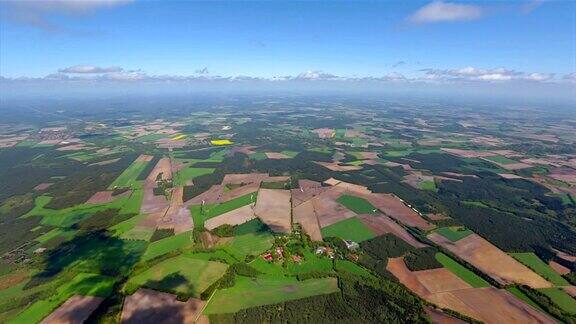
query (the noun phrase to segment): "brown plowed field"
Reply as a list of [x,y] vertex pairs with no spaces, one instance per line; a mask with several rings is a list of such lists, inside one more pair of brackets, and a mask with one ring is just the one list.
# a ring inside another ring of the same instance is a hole
[[437,309],[435,309],[431,307],[424,308],[426,313],[431,319],[433,324],[465,324],[466,322],[457,318],[449,316],[449,315]]
[[77,324],[83,323],[96,308],[100,305],[103,300],[103,298],[91,296],[74,295],[42,321],[41,324]]
[[308,234],[313,241],[322,241],[322,237],[321,233],[320,228],[316,214],[314,210],[313,202],[309,200],[293,208],[293,219],[294,223],[300,223],[304,231]]
[[54,184],[52,183],[41,183],[39,184],[33,188],[34,190],[39,191],[45,190],[49,188],[49,187]]
[[147,289],[139,289],[136,293],[125,298],[124,304],[121,317],[121,323],[126,324],[142,324],[173,323],[193,323],[197,321],[206,302],[199,299],[191,298],[185,302],[177,301],[175,295],[170,294]]
[[318,219],[319,224],[321,228],[325,227],[346,219],[356,216],[356,213],[355,213],[337,202],[336,199],[342,195],[343,190],[337,187],[332,187],[321,194],[315,197],[311,200]]
[[204,226],[207,230],[212,230],[224,224],[239,225],[256,218],[252,205],[247,205],[215,217],[209,219],[205,221]]
[[439,306],[453,309],[487,323],[556,323],[553,319],[526,304],[507,291],[498,289],[491,287],[486,288],[481,288],[467,289],[435,294],[427,299]]
[[195,197],[185,202],[187,206],[193,205],[197,205],[202,204],[203,199],[206,204],[211,204],[218,203],[222,197],[223,189],[223,185],[213,185],[206,191]]
[[367,199],[370,203],[390,217],[408,226],[420,228],[425,231],[432,229],[434,225],[428,222],[413,210],[405,205],[399,198],[392,194],[373,193],[362,198]]
[[188,231],[193,229],[193,221],[191,216],[190,211],[183,203],[182,199],[183,193],[183,187],[175,187],[172,192],[172,198],[170,204],[170,206],[164,216],[161,223],[159,225],[160,228],[173,228],[176,234]]
[[448,270],[444,268],[411,272],[400,258],[389,258],[387,269],[403,284],[409,289],[426,300],[440,307],[454,310],[471,317],[489,323],[555,323],[552,319],[523,302],[508,292],[491,287],[487,288],[473,288]]
[[515,283],[528,285],[533,288],[542,288],[551,287],[552,285],[527,267],[520,263],[498,248],[475,233],[455,242],[449,240],[437,233],[431,233],[428,238],[447,249],[456,255],[474,266],[502,284],[510,284]]
[[260,189],[254,211],[257,216],[274,231],[288,233],[291,231],[291,194],[289,190],[267,189]]
[[134,161],[137,162],[147,162],[151,161],[154,157],[150,155],[146,155],[142,154]]
[[121,194],[114,196],[112,195],[113,191],[105,191],[97,192],[87,200],[86,204],[102,204],[111,202],[116,199],[122,197],[131,195],[131,191],[129,190],[127,191],[126,191]]
[[171,164],[170,159],[165,157],[165,158],[160,159],[152,171],[151,171],[146,180],[149,181],[153,181],[155,182],[159,174],[162,174],[162,179],[165,180],[172,179]]
[[388,233],[392,233],[406,242],[416,248],[420,248],[427,247],[427,245],[418,241],[411,235],[402,227],[394,221],[388,217],[384,215],[371,215],[360,215],[358,216],[362,222],[370,228],[372,232],[379,236]]
[[255,193],[259,188],[259,184],[248,184],[250,185],[245,185],[231,190],[223,193],[221,198],[220,203],[224,202],[243,196],[251,193]]
[[268,159],[289,159],[290,157],[282,153],[274,152],[265,152],[265,156],[266,155]]

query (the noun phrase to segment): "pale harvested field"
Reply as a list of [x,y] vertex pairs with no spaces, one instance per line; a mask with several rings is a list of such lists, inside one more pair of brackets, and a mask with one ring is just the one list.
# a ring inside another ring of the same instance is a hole
[[291,189],[292,197],[292,206],[295,207],[303,203],[324,192],[329,189],[326,187],[317,186],[313,186],[303,187],[301,184],[300,188],[295,189]]
[[343,171],[348,171],[361,170],[362,168],[361,166],[351,165],[340,165],[336,162],[319,162],[317,161],[313,163],[315,163],[320,165],[330,170],[342,172]]
[[477,158],[491,156],[497,155],[491,152],[481,151],[466,150],[451,148],[441,148],[441,150],[450,154],[466,158]]
[[229,191],[223,193],[219,202],[222,203],[251,193],[255,193],[259,188],[259,184],[248,184],[250,185],[245,185],[241,187],[233,189]]
[[154,157],[150,155],[146,155],[142,154],[134,161],[137,162],[148,162],[152,160],[153,158]]
[[133,191],[129,190],[115,196],[112,195],[114,191],[103,191],[97,192],[92,196],[88,199],[87,204],[100,204],[112,202],[114,200],[118,198],[127,196],[131,195],[132,192]]
[[334,178],[330,178],[326,180],[325,179],[324,183],[331,186],[334,186],[341,182],[341,181]]
[[318,219],[319,224],[321,228],[325,227],[346,219],[356,216],[356,214],[336,201],[336,199],[342,195],[344,191],[340,188],[336,187],[332,187],[311,200]]
[[505,174],[499,174],[502,178],[507,179],[522,179],[522,177],[514,174],[509,174],[503,173]]
[[550,261],[549,264],[550,267],[558,273],[558,274],[563,275],[567,274],[571,272],[569,268],[565,267],[562,265],[554,261]]
[[363,159],[377,159],[378,157],[378,153],[376,152],[359,152]]
[[119,158],[115,158],[117,159],[112,159],[99,162],[89,164],[89,166],[96,166],[94,165],[102,166],[111,164],[115,163],[121,159]]
[[209,219],[205,221],[204,226],[207,230],[212,230],[220,226],[225,224],[234,225],[239,225],[256,218],[252,205],[247,205],[215,217]]
[[359,195],[361,196],[364,195],[372,194],[371,191],[364,186],[363,186],[342,181],[335,186],[337,187],[344,190],[346,194]]
[[322,237],[319,224],[318,219],[315,212],[313,202],[309,200],[293,208],[293,219],[294,223],[299,223],[302,227],[304,231],[308,234],[313,241],[322,241]]
[[144,195],[141,207],[141,213],[155,213],[160,212],[164,213],[167,208],[169,207],[169,203],[164,196],[158,196],[154,195],[153,190],[156,185],[155,181],[146,181],[144,188]]
[[529,168],[533,167],[534,166],[524,163],[512,163],[510,164],[497,164],[501,167],[507,170],[517,170]]
[[248,174],[226,174],[222,182],[222,185],[231,184],[237,184],[246,183],[244,184],[256,183],[260,184],[260,182],[266,178],[268,178],[268,174],[264,173],[250,173]]
[[436,221],[441,220],[448,219],[451,217],[445,216],[447,215],[437,214],[427,214],[426,216],[431,220]]
[[290,203],[291,194],[289,190],[267,189],[260,189],[254,211],[257,216],[275,232],[291,232],[291,201]]
[[562,287],[564,291],[570,295],[571,296],[575,298],[576,298],[576,286],[564,286],[566,287]]
[[434,228],[434,224],[431,224],[410,208],[405,205],[399,198],[392,194],[384,194],[380,193],[378,194],[372,194],[365,197],[370,203],[390,217],[399,221],[408,226],[420,228],[425,231]]
[[[523,302],[510,293],[504,290],[500,290],[492,287],[482,288],[466,289],[435,294],[430,296],[428,300],[440,306],[453,309],[487,323],[555,323],[556,321]],[[454,298],[458,301],[455,305]]]
[[554,168],[548,176],[554,179],[566,182],[573,185],[576,185],[576,170],[571,168]]
[[388,258],[387,270],[397,277],[399,281],[415,293],[423,298],[430,294],[472,288],[470,285],[445,268],[417,271],[411,272],[406,266],[403,260],[403,256],[398,258]]
[[197,321],[206,302],[199,299],[191,298],[185,302],[178,301],[175,295],[142,288],[132,295],[125,298],[124,304],[121,317],[121,323],[130,324],[139,324],[176,323],[193,323]]
[[265,156],[266,155],[268,159],[289,159],[290,157],[282,153],[274,152],[265,152]]
[[576,262],[576,256],[566,253],[562,251],[553,249],[556,253],[557,256],[565,260],[572,262]]
[[318,138],[330,138],[334,136],[335,134],[335,130],[330,128],[319,128],[312,131],[315,133],[320,137]]
[[59,151],[78,151],[88,148],[82,143],[78,144],[76,144],[60,147],[55,150]]
[[499,290],[492,287],[486,288],[473,288],[451,272],[445,268],[411,272],[405,265],[402,257],[389,259],[387,269],[403,284],[409,289],[426,300],[440,307],[454,310],[471,317],[489,323],[555,323],[552,319],[541,313],[523,302],[505,290]]
[[256,153],[254,150],[256,147],[257,146],[239,146],[237,147],[233,147],[228,153],[229,156],[233,156],[236,153],[242,153],[248,155],[250,155]]
[[71,297],[63,304],[55,310],[40,323],[43,324],[79,324],[84,322],[96,308],[100,305],[104,298],[89,296],[75,295]]
[[464,324],[468,322],[466,322],[457,318],[449,316],[449,315],[437,309],[435,309],[431,307],[426,307],[425,310],[426,314],[430,317],[433,323],[438,324]]
[[359,215],[360,220],[372,230],[375,234],[379,236],[387,233],[391,233],[395,235],[403,240],[407,243],[416,248],[420,248],[427,247],[427,245],[418,241],[411,235],[402,227],[398,224],[388,217],[384,215]]
[[173,228],[176,234],[188,231],[193,229],[193,221],[191,216],[190,211],[183,203],[183,187],[175,187],[172,191],[172,195],[170,205],[163,218],[161,223],[159,224],[159,228]]
[[147,181],[153,181],[155,182],[159,174],[162,174],[162,179],[165,180],[172,179],[171,164],[170,159],[165,157],[165,158],[160,159],[154,168],[150,173],[147,178]]
[[39,184],[33,188],[34,190],[39,191],[45,190],[49,188],[49,187],[54,184],[52,183],[41,183]]
[[214,204],[219,202],[222,196],[223,192],[223,185],[214,185],[206,191],[196,196],[185,202],[187,206],[194,205],[202,204],[203,200],[207,204]]
[[449,240],[437,233],[433,233],[427,236],[429,239],[442,246],[485,273],[500,283],[505,285],[514,283],[525,284],[533,288],[542,288],[551,287],[551,284],[531,270],[483,238],[476,234],[472,234],[455,242]]

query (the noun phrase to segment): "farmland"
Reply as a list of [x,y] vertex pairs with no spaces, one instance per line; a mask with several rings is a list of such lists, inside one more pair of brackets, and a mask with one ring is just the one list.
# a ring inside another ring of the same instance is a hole
[[[529,128],[514,126],[514,115],[461,112],[462,119],[439,105],[430,110],[395,109],[374,101],[376,108],[357,109],[304,98],[294,107],[291,101],[262,99],[249,101],[219,101],[212,112],[189,110],[182,105],[182,113],[110,111],[107,118],[70,114],[75,119],[50,121],[51,125],[19,128],[0,124],[0,249],[0,323],[34,323],[57,318],[88,318],[88,322],[109,323],[170,319],[221,322],[320,322],[425,322],[426,311],[449,321],[467,317],[486,322],[572,320],[576,234],[570,197],[574,195],[572,180],[576,153],[571,153],[570,124],[543,118]],[[558,143],[539,140],[557,132]],[[4,128],[19,134],[2,133]]]
[[303,281],[298,281],[295,279],[265,278],[254,280],[238,276],[234,287],[219,291],[215,294],[206,308],[205,313],[210,314],[235,312],[241,309],[273,303],[277,303],[290,300],[308,297],[320,294],[327,294],[339,291],[334,278],[311,279]]

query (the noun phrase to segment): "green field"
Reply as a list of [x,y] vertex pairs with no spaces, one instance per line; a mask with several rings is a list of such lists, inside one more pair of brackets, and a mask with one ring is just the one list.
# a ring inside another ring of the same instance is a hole
[[560,288],[552,287],[554,288],[549,288],[537,289],[541,292],[550,298],[554,304],[555,304],[565,311],[571,314],[576,314],[576,300],[563,290]]
[[213,168],[203,168],[185,167],[174,174],[174,178],[173,178],[175,186],[185,186],[188,181],[200,176],[213,173],[216,170]]
[[208,204],[203,206],[199,205],[194,205],[190,208],[192,216],[194,221],[195,227],[203,227],[204,222],[211,218],[255,202],[257,197],[256,193],[251,193],[246,195],[245,195],[220,204]]
[[142,260],[146,261],[180,248],[190,244],[192,244],[193,240],[191,231],[172,236],[150,243],[147,248],[142,258]]
[[525,253],[510,253],[510,255],[520,262],[528,267],[556,286],[566,286],[570,284],[547,264],[541,260],[538,256],[531,252],[527,252]]
[[58,288],[52,296],[47,299],[40,300],[36,302],[8,322],[11,323],[35,323],[39,322],[73,295],[82,295],[104,297],[108,296],[111,292],[114,284],[114,279],[109,277],[86,273],[80,273],[71,280]]
[[164,134],[149,134],[147,135],[146,135],[136,138],[136,141],[141,142],[151,142],[168,137],[168,135]]
[[149,162],[143,161],[135,161],[123,171],[108,188],[110,190],[117,188],[136,187],[140,187],[141,182],[138,182],[137,179],[140,174],[146,167]]
[[503,156],[489,156],[484,158],[486,159],[499,164],[512,164],[517,163],[519,162],[505,157]]
[[452,227],[443,227],[436,230],[436,232],[453,242],[455,242],[472,234],[474,233],[470,230],[462,227],[454,226]]
[[294,278],[261,277],[254,279],[245,277],[237,276],[235,286],[225,289],[217,290],[204,310],[204,314],[234,313],[242,309],[263,305],[279,303],[286,301],[308,297],[316,295],[333,293],[339,291],[336,278],[329,278],[311,279],[303,281],[299,281]]
[[130,278],[126,284],[125,289],[128,294],[132,294],[141,286],[187,296],[198,296],[224,274],[228,266],[224,263],[201,260],[192,258],[188,256],[182,255],[161,262],[142,272]]
[[267,157],[265,153],[261,152],[257,152],[250,155],[249,156],[250,159],[256,160],[258,161],[267,159]]
[[463,280],[475,288],[490,287],[489,283],[477,275],[473,272],[443,253],[436,253],[435,258],[440,263],[446,268]]
[[284,151],[279,152],[291,158],[293,158],[299,154],[299,152],[295,151],[284,150]]
[[23,218],[37,215],[42,217],[41,224],[59,227],[69,227],[91,216],[97,212],[112,208],[117,208],[121,209],[129,200],[128,196],[119,198],[109,203],[103,204],[82,204],[58,210],[43,208],[51,201],[52,197],[46,196],[38,196],[35,200],[35,207],[23,216]]
[[376,277],[368,270],[358,265],[353,262],[346,260],[342,260],[336,259],[335,262],[334,267],[336,271],[341,272],[346,272],[350,273],[369,278],[373,278],[376,279]]
[[431,180],[433,181],[424,181],[420,183],[420,189],[425,190],[436,191],[438,190],[436,185],[435,181]]
[[348,195],[341,195],[336,201],[358,214],[375,214],[379,213],[378,209],[371,204],[371,203],[364,199],[359,197]]
[[261,257],[258,257],[249,263],[250,266],[264,274],[268,277],[274,277],[283,278],[288,276],[287,269],[283,268],[281,264],[277,263],[269,262],[265,260]]
[[234,238],[227,244],[221,247],[227,252],[242,261],[247,255],[258,255],[269,249],[272,245],[274,238],[268,228],[258,219],[254,219],[234,228]]
[[356,242],[361,242],[375,237],[376,236],[359,218],[353,217],[328,226],[321,229],[321,233],[323,237],[338,237],[346,240],[350,240]]

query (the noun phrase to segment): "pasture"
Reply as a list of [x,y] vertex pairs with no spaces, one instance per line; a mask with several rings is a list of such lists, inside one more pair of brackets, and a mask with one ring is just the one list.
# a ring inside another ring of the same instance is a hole
[[576,300],[563,290],[560,288],[555,287],[553,288],[549,288],[539,289],[538,291],[544,294],[550,298],[555,305],[559,306],[563,310],[571,314],[576,314]]
[[161,262],[138,274],[130,278],[127,282],[124,289],[129,294],[133,294],[139,287],[146,287],[160,291],[169,292],[185,296],[198,296],[207,288],[220,278],[229,266],[223,263],[196,259],[181,255]]
[[135,187],[139,188],[141,185],[141,181],[136,180],[140,174],[146,167],[149,161],[142,161],[137,159],[129,166],[117,177],[113,183],[109,185],[108,189],[111,190],[115,188]]
[[364,199],[359,197],[348,195],[341,195],[336,201],[341,204],[358,214],[374,214],[379,213],[378,209],[371,204],[371,203]]
[[213,168],[203,168],[186,167],[176,172],[173,176],[174,186],[185,186],[190,181],[197,177],[204,175],[213,173],[216,170]]
[[328,237],[336,237],[341,238],[345,240],[350,240],[356,242],[361,242],[375,237],[376,236],[362,221],[355,217],[353,217],[328,226],[321,229],[322,236],[325,238]]
[[142,258],[142,260],[146,261],[162,255],[189,245],[193,244],[192,232],[191,231],[164,238],[149,244]]
[[294,278],[275,278],[262,277],[254,279],[245,277],[237,276],[235,286],[225,289],[217,290],[204,311],[205,314],[232,313],[247,308],[263,305],[279,303],[286,301],[308,297],[316,295],[333,293],[339,291],[336,278],[328,278],[312,279],[300,281]]
[[114,283],[114,278],[87,273],[80,273],[71,280],[56,289],[53,295],[46,299],[39,300],[12,319],[8,323],[36,323],[40,321],[73,295],[81,295],[102,297],[106,297],[111,293]]
[[464,227],[455,226],[451,226],[453,227],[443,227],[436,230],[436,232],[453,242],[455,242],[473,233],[471,230],[463,228]]

